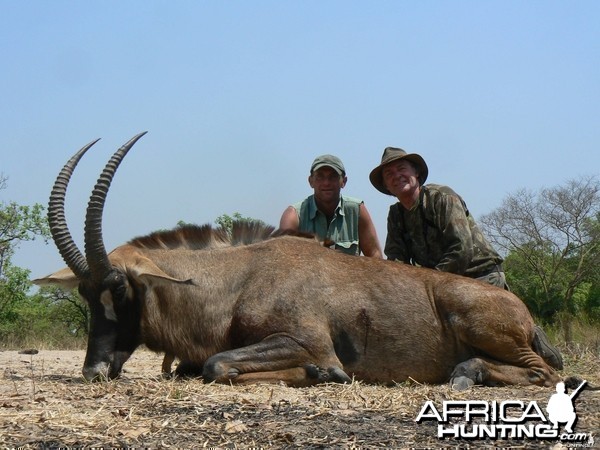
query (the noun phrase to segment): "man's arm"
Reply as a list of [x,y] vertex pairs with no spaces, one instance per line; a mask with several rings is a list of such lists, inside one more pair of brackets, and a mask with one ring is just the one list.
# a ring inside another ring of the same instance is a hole
[[464,275],[473,257],[473,241],[466,214],[459,197],[455,195],[441,195],[436,202],[436,220],[443,234],[443,255],[441,259],[435,267],[438,270]]
[[289,230],[298,231],[299,227],[299,219],[298,214],[293,206],[288,206],[283,213],[280,220],[279,228],[283,230]]
[[376,229],[369,213],[364,203],[361,203],[359,207],[359,225],[358,223],[359,241],[360,249],[364,255],[370,257],[383,258],[381,247],[376,231]]
[[384,252],[388,260],[393,260],[405,263],[410,263],[411,256],[408,251],[404,243],[401,230],[398,227],[398,220],[397,205],[392,205],[389,210],[387,220],[387,234],[385,242]]

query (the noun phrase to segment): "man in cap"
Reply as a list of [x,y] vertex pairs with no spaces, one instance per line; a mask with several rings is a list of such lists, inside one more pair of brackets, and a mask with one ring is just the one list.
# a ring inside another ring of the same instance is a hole
[[365,256],[382,258],[382,253],[376,230],[369,213],[362,200],[352,197],[341,195],[341,189],[345,187],[347,180],[345,169],[341,160],[333,155],[326,154],[318,157],[312,162],[308,181],[314,193],[303,201],[294,204],[285,209],[280,221],[280,229],[300,231],[313,233],[323,240],[328,240],[335,243],[335,248],[347,254],[358,255],[362,252]]
[[[470,277],[508,290],[505,275],[501,266],[503,260],[483,235],[462,198],[448,186],[432,184],[424,185],[428,175],[428,166],[421,156],[415,153],[408,153],[400,148],[389,147],[384,150],[380,164],[370,174],[370,181],[376,189],[385,194],[395,196],[399,201],[390,207],[387,222],[388,231],[384,251],[388,259]],[[536,327],[534,346],[543,357],[556,368],[562,368],[562,359],[559,352],[550,344],[547,337],[540,328]]]

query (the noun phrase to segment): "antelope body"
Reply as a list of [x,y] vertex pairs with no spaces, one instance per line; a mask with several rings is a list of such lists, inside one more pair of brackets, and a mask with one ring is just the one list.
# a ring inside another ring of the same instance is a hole
[[83,373],[86,378],[117,377],[127,359],[139,345],[180,358],[184,366],[198,369],[206,381],[250,383],[283,381],[296,387],[325,381],[348,382],[353,377],[366,382],[391,383],[411,379],[426,383],[449,383],[461,390],[473,384],[532,384],[550,386],[560,380],[556,372],[533,348],[534,323],[524,303],[510,292],[461,276],[370,258],[350,256],[320,246],[316,241],[294,236],[271,237],[272,228],[247,223],[234,231],[232,240],[221,229],[187,227],[135,239],[107,254],[102,241],[101,215],[110,182],[124,155],[143,134],[139,134],[122,147],[111,158],[92,193],[86,217],[85,256],[76,247],[64,220],[64,200],[69,178],[79,159],[94,142],[83,148],[63,167],[51,195],[49,218],[54,239],[69,268],[35,281],[40,284],[53,283],[68,287],[77,286],[91,308],[91,325]]

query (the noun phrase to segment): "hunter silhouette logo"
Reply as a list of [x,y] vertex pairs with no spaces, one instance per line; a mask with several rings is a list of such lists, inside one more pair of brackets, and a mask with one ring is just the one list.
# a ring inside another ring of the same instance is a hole
[[[574,404],[576,398],[587,384],[584,379],[570,395],[566,393],[565,383],[559,382],[556,386],[556,392],[550,396],[544,412],[543,406],[536,401],[507,400],[501,401],[467,400],[444,400],[441,406],[436,406],[433,401],[426,401],[415,420],[418,424],[424,421],[437,421],[437,437],[441,439],[449,438],[470,440],[485,439],[515,439],[519,440],[532,439],[559,440],[567,443],[571,447],[590,447],[594,445],[593,433],[573,432],[577,419]],[[559,424],[564,424],[561,432]]]
[[574,406],[573,401],[587,382],[585,379],[570,396],[566,392],[565,384],[562,382],[557,383],[556,388],[556,393],[552,395],[546,408],[549,420],[553,423],[553,429],[558,429],[559,423],[566,423],[565,430],[568,433],[573,433],[573,427],[577,419]]

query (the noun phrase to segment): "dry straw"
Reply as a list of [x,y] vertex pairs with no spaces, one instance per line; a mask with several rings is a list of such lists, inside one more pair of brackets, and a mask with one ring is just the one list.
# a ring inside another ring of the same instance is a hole
[[[473,388],[465,392],[453,392],[446,386],[430,386],[409,382],[390,387],[367,385],[355,381],[348,385],[329,384],[306,388],[290,388],[279,385],[236,386],[204,384],[199,380],[167,380],[160,376],[161,356],[139,350],[125,366],[126,371],[120,380],[104,383],[86,383],[80,375],[84,352],[41,351],[36,355],[21,355],[15,351],[0,352],[0,365],[3,369],[0,391],[0,441],[3,447],[39,448],[67,447],[236,448],[354,448],[465,447],[465,442],[448,440],[440,442],[436,436],[436,425],[431,423],[416,424],[415,419],[427,399],[439,404],[446,400],[493,400],[514,399],[546,403],[551,390],[535,387]],[[600,392],[585,391],[576,404],[579,419],[577,431],[597,432],[600,428]],[[580,354],[573,358],[567,357],[566,375],[584,376],[592,383],[600,385],[600,363],[597,356]],[[482,441],[481,445],[528,448],[527,441]],[[540,442],[531,442],[531,449],[539,446]]]

